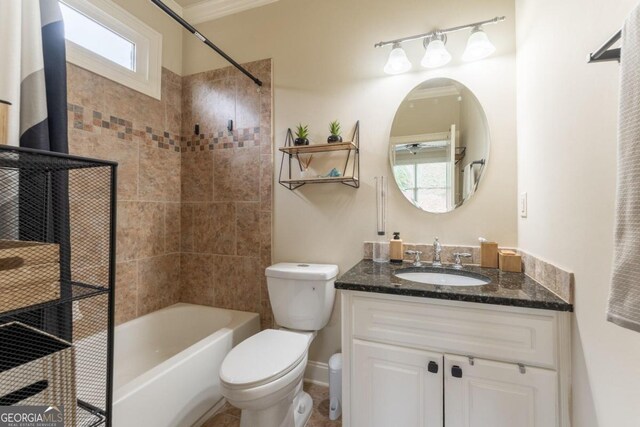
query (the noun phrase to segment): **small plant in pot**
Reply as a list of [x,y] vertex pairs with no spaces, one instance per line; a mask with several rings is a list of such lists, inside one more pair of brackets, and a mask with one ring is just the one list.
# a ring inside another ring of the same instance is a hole
[[297,146],[309,145],[309,140],[308,138],[309,134],[308,125],[305,125],[299,124],[296,129],[296,137],[294,141],[294,145]]
[[340,136],[341,130],[340,123],[336,120],[335,120],[330,123],[329,129],[330,127],[330,136],[327,138],[327,142],[330,143],[342,142],[343,141],[341,135]]

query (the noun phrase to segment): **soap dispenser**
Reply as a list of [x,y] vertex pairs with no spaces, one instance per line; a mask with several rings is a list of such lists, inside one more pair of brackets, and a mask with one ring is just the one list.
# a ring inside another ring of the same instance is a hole
[[390,241],[389,254],[391,263],[402,263],[403,259],[403,244],[400,238],[400,232],[393,232],[394,238]]

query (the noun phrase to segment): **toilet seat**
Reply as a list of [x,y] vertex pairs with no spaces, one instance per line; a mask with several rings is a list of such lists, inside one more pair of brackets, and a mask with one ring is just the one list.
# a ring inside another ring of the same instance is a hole
[[284,376],[305,361],[310,340],[308,335],[282,330],[267,329],[245,340],[230,351],[223,362],[220,371],[220,379],[228,389],[242,389],[253,388],[273,382]]

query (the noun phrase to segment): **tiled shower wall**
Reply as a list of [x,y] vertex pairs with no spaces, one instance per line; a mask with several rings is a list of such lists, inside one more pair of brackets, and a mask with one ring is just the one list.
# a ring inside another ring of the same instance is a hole
[[[260,93],[251,81],[230,68],[203,73],[183,78],[165,69],[162,75],[162,100],[157,100],[70,64],[68,70],[69,146],[72,154],[119,162],[118,188],[116,322],[120,323],[180,301],[259,312],[264,325],[271,325],[271,311],[266,294],[264,269],[271,261],[271,181],[272,173],[271,130],[271,62],[267,60],[246,65],[266,83]],[[225,130],[228,119],[234,119],[235,129],[230,133]],[[200,123],[201,135],[193,136],[194,122]]]
[[[182,185],[181,301],[260,313],[263,326],[271,326],[272,318],[263,271],[271,262],[272,169],[271,116],[272,95],[271,90],[271,60],[264,60],[246,64],[247,68],[264,82],[260,89],[249,79],[231,67],[183,77],[182,133],[186,136],[182,148]],[[196,135],[193,128],[199,123],[200,134]],[[228,131],[229,120],[233,120],[233,131]]]
[[180,234],[180,156],[179,147],[181,123],[181,78],[175,74],[163,69],[162,80],[162,100],[154,99],[68,63],[68,95],[69,149],[72,154],[119,162],[118,174],[116,321],[120,323],[178,301],[179,286]]

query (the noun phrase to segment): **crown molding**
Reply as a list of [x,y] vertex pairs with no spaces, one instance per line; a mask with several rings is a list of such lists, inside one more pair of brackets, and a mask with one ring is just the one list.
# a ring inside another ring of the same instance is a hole
[[183,17],[192,24],[197,24],[213,20],[218,18],[265,5],[275,2],[279,0],[205,0],[198,3],[183,8]]
[[407,98],[409,101],[425,99],[444,97],[449,96],[459,96],[461,93],[459,89],[454,85],[450,85],[446,86],[418,89],[411,92]]

